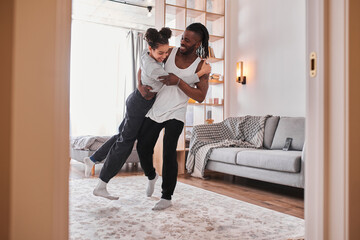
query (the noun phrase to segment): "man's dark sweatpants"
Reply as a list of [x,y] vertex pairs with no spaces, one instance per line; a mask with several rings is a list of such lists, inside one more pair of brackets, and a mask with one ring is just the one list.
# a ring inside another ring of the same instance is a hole
[[147,113],[153,105],[155,98],[148,100],[143,98],[137,89],[131,94],[130,94],[126,101],[126,113],[124,119],[119,127],[119,133],[113,136],[96,151],[91,157],[92,160],[99,162],[106,159],[103,167],[100,173],[100,179],[106,183],[118,173],[131,153],[133,148],[134,143],[137,138],[140,129]]
[[176,152],[179,137],[182,131],[184,124],[183,122],[175,119],[168,120],[162,123],[157,123],[149,118],[145,118],[138,136],[137,150],[140,160],[140,162],[145,174],[149,180],[154,179],[156,175],[153,165],[153,156],[154,148],[158,138],[159,134],[164,127],[165,131],[163,141],[163,161],[162,176],[163,180],[162,187],[162,198],[164,199],[171,200],[177,181],[178,166]]

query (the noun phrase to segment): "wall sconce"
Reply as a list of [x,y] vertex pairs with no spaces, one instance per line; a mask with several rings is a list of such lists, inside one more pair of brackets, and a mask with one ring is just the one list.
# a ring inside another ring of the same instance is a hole
[[237,62],[237,77],[236,82],[243,84],[246,84],[246,76],[243,76],[243,62],[241,61],[239,62]]

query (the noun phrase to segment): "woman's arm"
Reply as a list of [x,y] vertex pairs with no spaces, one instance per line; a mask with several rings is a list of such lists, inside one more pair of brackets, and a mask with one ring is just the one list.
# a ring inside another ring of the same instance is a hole
[[[153,59],[149,56],[142,56],[141,59],[141,64],[143,67],[142,69],[145,74],[151,78],[156,80],[160,80],[158,78],[161,76],[167,76],[168,74],[169,73],[165,71],[163,67],[156,63],[156,60]],[[167,60],[172,51],[172,47],[168,49],[168,54],[163,63],[166,63]],[[144,54],[148,54],[146,51]]]
[[205,62],[205,64],[202,64],[201,68],[193,75],[185,77],[182,77],[181,80],[185,81],[188,85],[192,84],[196,84],[196,83],[200,82],[200,78],[204,75],[209,75],[211,72],[211,68],[210,64],[209,64]]
[[[153,79],[160,81],[165,79],[169,77],[169,73],[161,66],[155,62],[142,62],[143,66],[142,71],[148,76]],[[207,74],[210,74],[211,70],[211,66],[208,64],[202,64],[202,66],[200,70],[196,73],[192,75],[185,77],[181,79],[183,80],[189,84],[191,84],[196,83],[200,81],[200,77]]]
[[[167,78],[169,74],[169,73],[153,59],[149,56],[148,57],[147,52],[143,53],[146,54],[141,57],[141,64],[143,73],[144,73],[151,78],[159,81]],[[211,70],[211,66],[208,64],[202,64],[202,67],[194,74],[193,75],[182,78],[183,80],[189,84],[191,84],[199,82],[201,76],[206,74],[210,74]],[[168,53],[169,54],[164,61],[164,63],[166,62],[172,50],[172,49],[169,48]]]
[[201,69],[196,73],[199,78],[202,76],[207,74],[208,76],[211,72],[211,65],[205,61],[205,62],[206,63],[201,65]]
[[[194,74],[189,76],[183,77],[180,79],[186,82],[188,84],[194,84],[200,82],[200,77],[204,75],[207,75],[211,73],[211,65],[206,62],[204,63],[206,64],[202,64],[200,69],[199,71],[197,67],[197,73]],[[179,77],[171,73],[168,74],[166,71],[166,74],[162,74],[161,76],[158,76],[158,80],[165,84],[168,85],[173,85],[178,83],[179,81]],[[166,84],[168,82],[172,82],[175,84]]]
[[141,69],[139,69],[138,72],[138,87],[137,87],[142,96],[147,100],[149,100],[153,98],[156,94],[155,92],[150,92],[151,89],[152,91],[152,87],[146,85],[142,85],[141,78]]

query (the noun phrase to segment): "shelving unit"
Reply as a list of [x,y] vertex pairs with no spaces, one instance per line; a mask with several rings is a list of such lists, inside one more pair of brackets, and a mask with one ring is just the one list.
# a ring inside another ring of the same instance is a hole
[[[187,111],[186,120],[183,132],[179,139],[177,150],[177,155],[179,166],[179,173],[185,173],[185,161],[187,154],[192,129],[194,125],[209,123],[216,123],[222,121],[224,117],[224,90],[225,78],[224,74],[225,62],[225,9],[225,0],[157,0],[159,9],[159,16],[156,24],[158,28],[165,26],[170,28],[174,32],[169,45],[179,47],[182,35],[187,26],[195,22],[199,22],[205,25],[209,32],[209,45],[213,51],[213,56],[207,60],[212,65],[212,73],[218,76],[209,79],[209,88],[206,99],[203,103],[198,103],[190,99],[188,104]],[[154,164],[157,170],[161,172],[162,166],[162,137],[160,136],[154,152]]]

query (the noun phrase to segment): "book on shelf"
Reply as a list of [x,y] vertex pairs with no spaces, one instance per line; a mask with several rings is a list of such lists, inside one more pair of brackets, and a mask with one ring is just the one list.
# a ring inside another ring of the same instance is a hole
[[212,73],[210,76],[211,78],[219,80],[217,79],[220,79],[220,74]]
[[213,48],[209,46],[208,49],[209,54],[209,58],[215,58],[215,56]]
[[221,74],[213,73],[210,75],[210,80],[222,81],[222,75]]

